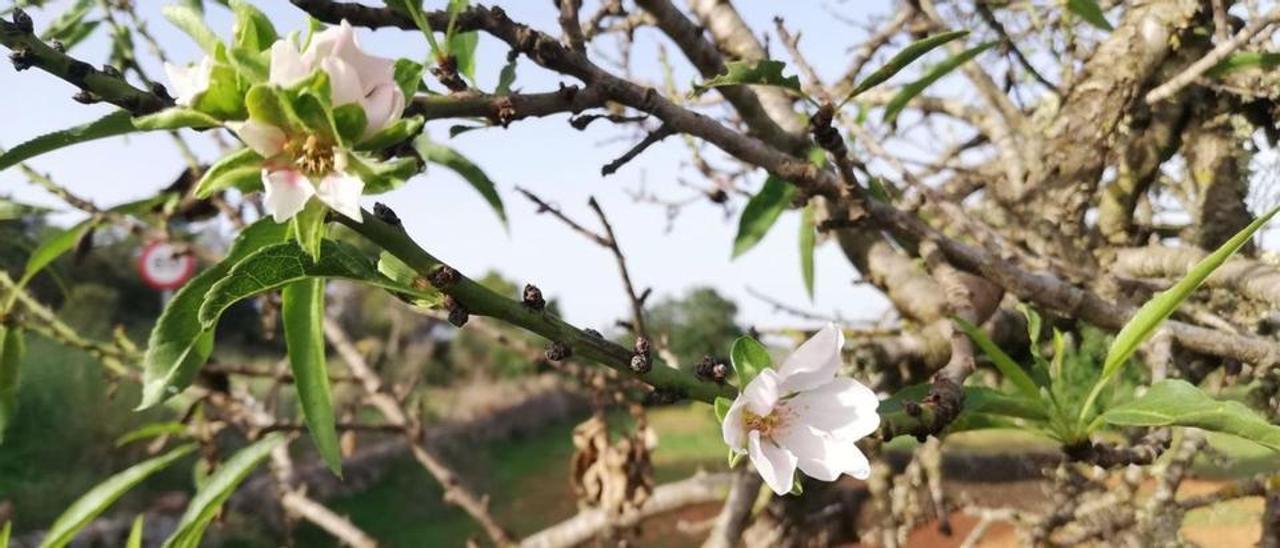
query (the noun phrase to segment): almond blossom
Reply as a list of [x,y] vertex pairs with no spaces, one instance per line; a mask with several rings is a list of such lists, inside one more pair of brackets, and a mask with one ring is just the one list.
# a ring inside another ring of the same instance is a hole
[[769,487],[779,495],[790,493],[797,468],[808,476],[824,481],[833,481],[843,474],[865,480],[870,474],[869,462],[853,442],[872,433],[879,427],[878,398],[869,388],[850,378],[837,376],[842,363],[843,333],[835,326],[829,324],[795,350],[778,369],[765,368],[743,388],[723,419],[722,431],[725,442],[738,454],[746,454]]
[[265,189],[264,206],[277,222],[284,222],[302,210],[313,196],[334,210],[356,221],[362,220],[359,200],[365,183],[355,174],[348,172],[348,152],[314,134],[291,134],[273,125],[251,119],[245,122],[233,122],[227,124],[250,148],[266,159],[262,172],[262,181]]
[[164,69],[176,95],[175,102],[179,105],[189,107],[208,89],[214,64],[213,59],[206,55],[199,63],[185,66],[180,66],[165,62]]
[[336,107],[357,102],[365,112],[367,123],[364,136],[369,136],[397,121],[405,108],[405,97],[395,79],[395,64],[393,60],[370,55],[361,49],[351,25],[344,19],[339,26],[331,27],[315,35],[301,54],[291,41],[282,39],[272,44],[269,77],[268,81],[273,84],[288,87],[308,77],[316,70],[323,70],[329,77],[331,89],[331,104]]

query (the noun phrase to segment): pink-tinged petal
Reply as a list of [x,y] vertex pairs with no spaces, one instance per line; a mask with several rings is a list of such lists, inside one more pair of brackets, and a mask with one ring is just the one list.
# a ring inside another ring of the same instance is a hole
[[210,82],[213,60],[206,55],[198,64],[186,66],[180,66],[165,62],[163,66],[175,94],[175,103],[184,106],[191,106],[208,88]]
[[738,400],[743,401],[749,411],[760,416],[766,416],[772,411],[780,396],[777,375],[772,369],[764,369],[749,383],[739,396]]
[[276,222],[281,223],[287,221],[303,209],[310,198],[315,194],[315,190],[311,182],[301,173],[290,170],[279,170],[269,171],[264,169],[262,175],[265,190],[264,201],[264,206]]
[[742,414],[746,402],[741,398],[737,398],[734,402],[725,416],[722,425],[722,434],[725,442],[733,451],[742,452],[747,449],[747,434]]
[[271,48],[271,59],[269,71],[269,83],[284,87],[288,87],[307,77],[311,72],[309,64],[305,63],[301,55],[293,44],[287,39],[282,38],[276,41]]
[[372,92],[377,86],[390,82],[394,83],[395,60],[367,54],[360,45],[357,35],[345,19],[339,27],[344,30],[342,39],[335,42],[331,54],[349,63],[356,71],[364,87],[363,90],[366,95]]
[[748,435],[748,453],[752,463],[767,485],[778,495],[784,495],[790,492],[792,488],[797,462],[796,456],[787,450],[766,439],[762,439],[759,431],[751,431]]
[[245,144],[264,158],[270,158],[278,154],[282,151],[287,140],[287,136],[280,128],[251,119],[244,122],[226,122],[226,126],[232,130]]
[[332,209],[358,222],[362,220],[361,210],[359,200],[362,194],[364,182],[357,177],[341,172],[335,172],[323,178],[317,188],[317,197]]
[[841,350],[844,344],[843,332],[833,324],[829,324],[803,343],[787,358],[779,369],[779,373],[782,383],[782,389],[785,394],[812,389],[825,383],[838,373],[842,364]]
[[837,439],[805,425],[801,424],[777,434],[778,441],[796,456],[798,468],[806,475],[822,481],[834,481],[842,474],[846,473],[858,479],[865,479],[869,474],[869,462],[851,440]]
[[335,107],[363,101],[364,95],[359,77],[349,63],[337,58],[330,57],[321,60],[321,68],[329,75],[331,92],[331,102]]
[[800,423],[808,425],[842,439],[856,440],[871,434],[879,427],[880,418],[877,412],[879,400],[873,391],[855,380],[845,377],[838,377],[813,390],[801,392],[786,402],[786,407]]
[[361,101],[368,123],[364,136],[367,137],[385,128],[401,118],[405,105],[405,97],[397,85],[389,82],[378,87]]
[[338,50],[342,48],[342,44],[354,44],[354,29],[344,20],[339,26],[331,26],[312,36],[307,48],[302,55],[302,61],[306,66],[317,67],[321,60],[335,55]]

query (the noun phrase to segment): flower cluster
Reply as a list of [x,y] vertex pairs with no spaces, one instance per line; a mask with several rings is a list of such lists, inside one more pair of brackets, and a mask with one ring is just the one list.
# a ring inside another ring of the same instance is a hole
[[748,382],[723,418],[722,429],[724,440],[735,453],[748,455],[751,462],[771,489],[780,496],[792,490],[796,469],[817,480],[833,481],[843,474],[866,480],[870,473],[869,461],[854,444],[857,440],[870,434],[879,427],[878,398],[869,388],[850,378],[838,376],[842,361],[843,333],[833,325],[828,325],[795,350],[778,369],[766,368]]

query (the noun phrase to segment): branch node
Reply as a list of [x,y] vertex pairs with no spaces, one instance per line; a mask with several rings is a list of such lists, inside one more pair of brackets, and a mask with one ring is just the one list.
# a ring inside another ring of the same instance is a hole
[[373,212],[378,219],[387,224],[398,227],[403,224],[395,212],[388,206],[380,202],[376,202],[374,205]]
[[34,63],[34,58],[27,49],[15,49],[10,53],[9,58],[13,65],[16,71],[24,71],[31,68]]
[[630,369],[637,374],[646,374],[652,369],[651,344],[647,338],[643,337],[637,337],[633,345],[634,352],[630,360]]
[[460,274],[454,269],[447,265],[441,264],[429,273],[428,280],[435,288],[442,290],[446,290],[459,280]]
[[527,308],[533,311],[544,311],[546,302],[540,289],[532,284],[526,284],[522,293],[522,304]]
[[444,306],[449,311],[448,318],[449,323],[460,328],[464,326],[469,319],[469,313],[465,306],[460,303],[450,295],[447,295],[444,300]]
[[557,362],[565,360],[572,356],[572,349],[567,345],[558,341],[553,341],[548,346],[545,352],[546,359],[550,361]]
[[34,27],[32,19],[25,11],[20,8],[14,7],[12,13],[12,21],[19,31],[23,33],[30,34],[34,32]]
[[709,356],[703,356],[695,366],[695,374],[701,379],[708,382],[713,382],[717,384],[722,384],[726,382],[729,372],[729,367],[723,359]]

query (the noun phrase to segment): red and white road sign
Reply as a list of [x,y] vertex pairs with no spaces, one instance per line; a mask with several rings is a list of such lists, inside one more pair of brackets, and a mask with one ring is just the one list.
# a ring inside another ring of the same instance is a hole
[[166,242],[154,241],[144,247],[138,259],[138,269],[142,278],[146,284],[155,289],[163,291],[178,289],[194,274],[196,262],[193,256]]

